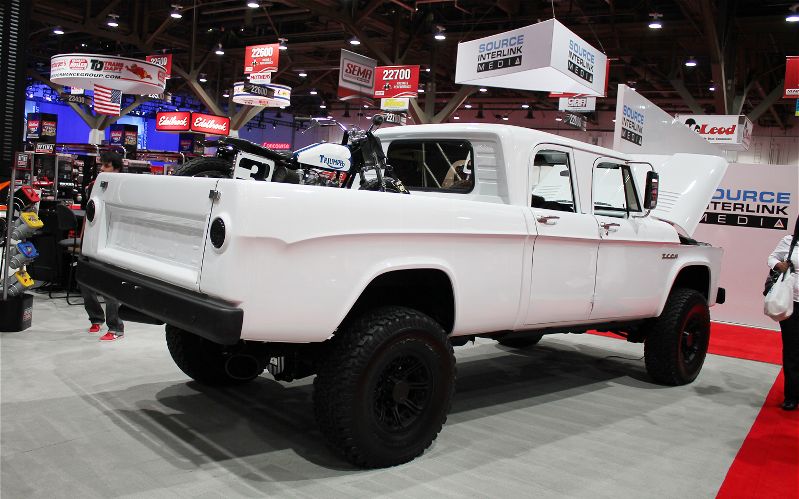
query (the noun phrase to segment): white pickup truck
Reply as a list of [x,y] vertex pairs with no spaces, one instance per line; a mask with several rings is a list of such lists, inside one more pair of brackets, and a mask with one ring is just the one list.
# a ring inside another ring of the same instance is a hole
[[78,279],[82,285],[122,301],[126,320],[166,324],[167,345],[177,365],[197,382],[220,385],[251,381],[267,369],[279,381],[316,375],[314,401],[318,423],[332,446],[351,462],[364,467],[390,466],[414,459],[432,443],[446,419],[455,387],[456,368],[453,348],[477,337],[489,337],[510,348],[528,348],[545,334],[611,330],[632,342],[643,342],[646,368],[654,381],[672,386],[692,382],[701,370],[709,342],[709,306],[724,300],[718,281],[722,250],[690,238],[727,165],[719,156],[688,154],[633,156],[535,130],[495,124],[446,124],[398,127],[378,131],[388,160],[412,195],[230,179],[100,174],[90,201]]

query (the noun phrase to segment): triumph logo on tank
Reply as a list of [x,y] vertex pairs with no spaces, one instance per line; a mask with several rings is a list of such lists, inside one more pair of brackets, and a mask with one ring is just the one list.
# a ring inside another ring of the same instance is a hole
[[700,222],[705,224],[730,225],[744,227],[780,230],[786,230],[789,220],[788,213],[791,203],[791,192],[763,191],[739,189],[717,188],[707,210]]
[[595,56],[593,52],[571,39],[569,42],[567,67],[570,72],[589,83],[593,83],[594,78]]
[[478,49],[477,62],[477,72],[483,72],[497,70],[521,65],[524,42],[524,34],[520,34],[502,38],[498,38],[484,43],[480,43]]
[[624,105],[623,110],[622,123],[621,138],[639,146],[642,145],[643,130],[645,121],[645,117],[644,113],[637,111],[626,105]]

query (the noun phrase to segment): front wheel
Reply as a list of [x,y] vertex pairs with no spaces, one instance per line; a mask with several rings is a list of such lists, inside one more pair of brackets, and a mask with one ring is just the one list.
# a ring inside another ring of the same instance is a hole
[[332,341],[329,353],[320,367],[314,383],[314,401],[317,421],[329,443],[350,462],[361,467],[387,467],[407,462],[421,454],[432,444],[446,420],[454,391],[455,377],[455,360],[452,346],[440,325],[427,315],[405,307],[391,306],[378,308],[341,328]]
[[658,383],[675,386],[691,383],[698,375],[703,365],[708,349],[710,334],[710,316],[706,298],[700,293],[691,289],[680,288],[672,291],[660,316],[652,321],[644,345],[644,355],[647,372]]

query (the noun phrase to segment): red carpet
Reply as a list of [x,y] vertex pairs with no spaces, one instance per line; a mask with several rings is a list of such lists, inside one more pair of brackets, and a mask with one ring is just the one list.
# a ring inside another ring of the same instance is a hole
[[789,412],[781,410],[779,406],[783,399],[783,377],[781,372],[769,393],[763,406],[730,468],[717,496],[724,499],[741,498],[773,498],[786,499],[799,498],[799,411]]

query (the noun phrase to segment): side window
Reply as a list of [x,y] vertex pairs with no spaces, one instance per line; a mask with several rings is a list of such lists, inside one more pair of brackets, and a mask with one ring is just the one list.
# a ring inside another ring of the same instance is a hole
[[575,212],[574,193],[568,154],[561,151],[543,150],[536,153],[529,173],[532,180],[531,207],[562,211]]
[[636,191],[632,174],[628,165],[612,163],[600,163],[594,168],[593,185],[593,193],[594,213],[598,215],[626,218],[630,212],[641,212],[640,205]]
[[468,141],[456,140],[397,140],[390,143],[387,154],[387,161],[405,186],[412,189],[467,193],[473,191],[475,179],[473,153],[471,145]]

